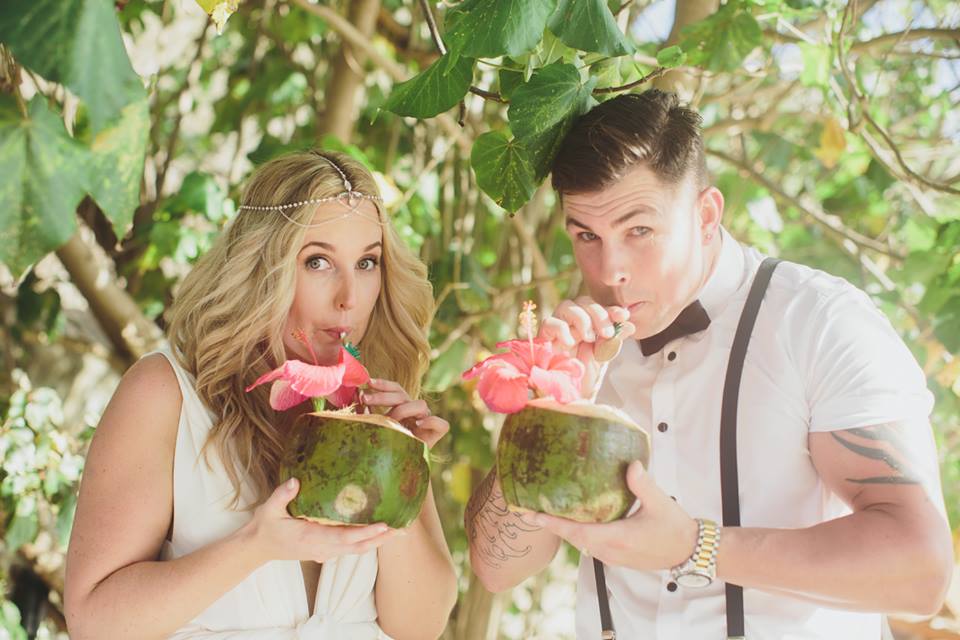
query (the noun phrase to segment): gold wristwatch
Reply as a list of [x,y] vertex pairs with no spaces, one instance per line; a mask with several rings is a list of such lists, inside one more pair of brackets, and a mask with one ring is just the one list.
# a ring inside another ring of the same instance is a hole
[[720,539],[720,531],[718,525],[713,521],[705,519],[697,519],[698,527],[698,535],[696,547],[691,557],[681,564],[671,569],[671,576],[678,585],[685,587],[702,588],[711,584],[716,576],[716,562]]

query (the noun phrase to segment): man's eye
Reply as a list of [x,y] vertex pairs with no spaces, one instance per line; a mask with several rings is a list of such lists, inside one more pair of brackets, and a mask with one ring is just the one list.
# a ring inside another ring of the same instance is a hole
[[643,226],[632,227],[629,234],[636,236],[644,236],[648,235],[652,232],[651,228]]
[[585,232],[578,232],[577,236],[580,241],[587,242],[591,242],[597,239],[597,235],[591,232],[583,231]]

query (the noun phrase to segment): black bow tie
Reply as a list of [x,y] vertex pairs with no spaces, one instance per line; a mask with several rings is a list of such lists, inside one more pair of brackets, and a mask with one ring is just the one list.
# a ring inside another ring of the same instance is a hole
[[705,330],[710,325],[710,318],[701,304],[698,300],[687,306],[667,328],[652,336],[639,340],[641,351],[645,357],[659,352],[668,343],[673,340]]

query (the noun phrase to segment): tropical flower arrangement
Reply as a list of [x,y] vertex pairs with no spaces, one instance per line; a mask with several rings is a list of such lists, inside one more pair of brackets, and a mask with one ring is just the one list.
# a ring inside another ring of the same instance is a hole
[[477,392],[490,410],[500,413],[511,414],[521,411],[531,399],[549,397],[564,405],[581,398],[581,386],[584,374],[584,365],[577,359],[567,354],[556,351],[551,343],[534,337],[536,325],[535,304],[527,300],[520,315],[520,322],[527,335],[527,340],[511,340],[498,343],[496,348],[509,350],[505,353],[492,355],[474,366],[463,374],[464,381],[478,378]]
[[317,357],[309,340],[304,332],[298,328],[293,334],[296,339],[305,344],[313,360],[312,365],[297,359],[287,360],[279,367],[263,375],[246,388],[246,393],[267,382],[273,382],[270,391],[270,405],[274,410],[283,411],[300,404],[308,399],[313,400],[315,411],[324,411],[328,400],[335,408],[351,410],[359,406],[359,389],[371,380],[368,371],[358,360],[359,350],[349,342],[341,346],[337,363],[329,366],[319,365]]
[[[595,404],[583,396],[584,364],[572,355],[557,351],[551,342],[535,338],[535,304],[527,301],[519,318],[527,338],[502,342],[496,345],[507,352],[494,354],[463,373],[464,380],[478,379],[477,393],[491,411],[507,414],[499,435],[496,458],[496,472],[507,506],[514,511],[539,511],[584,522],[607,522],[623,516],[633,502],[633,496],[626,484],[626,468],[633,460],[648,463],[650,437],[623,412],[613,407]],[[612,340],[599,346],[595,356],[601,361],[615,355],[620,343]]]

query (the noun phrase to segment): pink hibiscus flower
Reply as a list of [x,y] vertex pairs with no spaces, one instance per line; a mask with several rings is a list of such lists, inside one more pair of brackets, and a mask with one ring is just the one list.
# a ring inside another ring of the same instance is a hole
[[529,400],[531,390],[538,397],[550,396],[560,403],[568,403],[581,397],[581,383],[584,373],[584,366],[579,360],[566,354],[554,351],[551,343],[541,340],[508,340],[498,344],[497,348],[508,348],[509,352],[492,355],[462,374],[465,381],[479,376],[477,390],[486,405],[493,411],[501,413],[515,413],[524,408]]
[[[324,398],[336,407],[341,408],[357,402],[358,388],[370,381],[370,376],[362,364],[348,352],[347,348],[341,347],[337,364],[328,366],[314,365],[298,360],[287,360],[279,367],[261,376],[252,384],[246,388],[247,392],[267,382],[273,382],[270,392],[270,404],[273,409],[283,411],[310,399]],[[303,338],[316,361],[316,357],[308,341]],[[301,338],[303,332],[298,332],[297,338]]]

